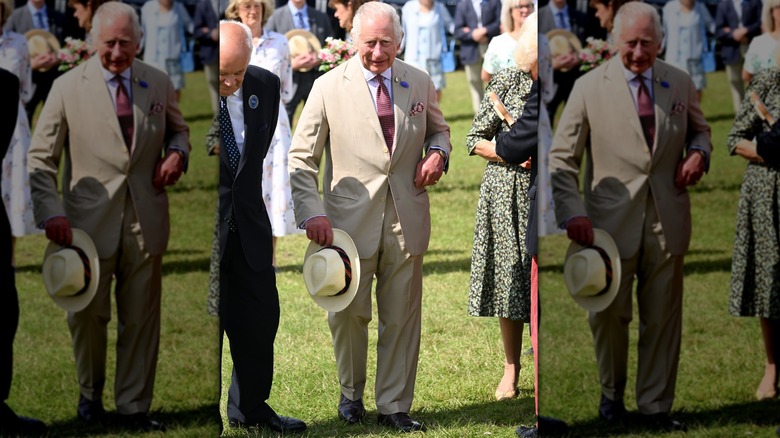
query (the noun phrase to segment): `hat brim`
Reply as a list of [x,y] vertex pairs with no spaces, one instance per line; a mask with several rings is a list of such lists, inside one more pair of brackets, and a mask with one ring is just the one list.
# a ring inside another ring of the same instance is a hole
[[[285,36],[288,41],[293,37],[298,36],[306,39],[309,44],[314,50],[318,55],[322,48],[321,44],[315,35],[310,32],[300,29],[294,29],[285,33]],[[304,53],[295,52],[291,46],[290,48],[290,58],[293,58]],[[306,72],[310,70],[306,68],[304,69],[300,69],[301,72]]]
[[[333,228],[333,241],[332,246],[336,246],[342,248],[346,253],[350,260],[352,271],[352,279],[346,292],[337,296],[327,297],[310,295],[314,302],[322,308],[330,312],[338,312],[344,310],[353,300],[356,295],[360,280],[360,260],[358,252],[353,240],[346,232],[340,229]],[[304,255],[304,263],[313,254],[324,248],[311,240]]]
[[[72,245],[81,249],[86,255],[90,262],[91,272],[91,279],[86,291],[79,295],[72,297],[64,297],[49,295],[52,300],[60,307],[69,312],[79,312],[88,306],[95,297],[100,276],[100,266],[98,253],[92,240],[87,233],[79,229],[73,228],[72,233],[73,237],[72,241]],[[63,247],[50,241],[44,253],[44,261],[50,255],[63,248]],[[48,283],[44,280],[45,285]]]
[[[605,231],[594,227],[594,241],[593,245],[602,248],[608,255],[612,263],[612,280],[609,288],[606,292],[594,297],[582,297],[572,296],[575,302],[585,309],[591,312],[597,312],[602,311],[608,307],[616,297],[621,281],[621,261],[618,249],[612,237]],[[585,248],[584,246],[572,241],[569,246],[566,253],[566,260],[573,254]],[[563,277],[566,278],[565,272]],[[566,288],[569,289],[568,283]]]
[[[25,38],[29,41],[33,36],[40,36],[44,38],[47,42],[52,52],[56,55],[60,52],[61,48],[59,42],[55,36],[51,33],[41,29],[33,29],[28,31],[24,34]],[[42,53],[37,53],[31,52],[28,46],[28,52],[31,58],[41,54]],[[39,68],[38,71],[43,72],[48,71],[51,67],[49,68]]]

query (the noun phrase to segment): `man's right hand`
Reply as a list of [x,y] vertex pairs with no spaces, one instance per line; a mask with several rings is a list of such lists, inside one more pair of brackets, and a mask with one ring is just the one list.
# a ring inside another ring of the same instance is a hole
[[582,246],[590,246],[593,244],[594,236],[591,220],[586,216],[577,216],[568,220],[566,226],[568,238]]
[[328,246],[332,244],[333,240],[333,234],[330,222],[325,216],[317,216],[311,218],[306,221],[305,226],[307,238],[321,246]]
[[72,242],[72,231],[71,226],[68,220],[65,216],[56,216],[47,220],[44,225],[46,237],[53,242],[61,246],[69,246]]

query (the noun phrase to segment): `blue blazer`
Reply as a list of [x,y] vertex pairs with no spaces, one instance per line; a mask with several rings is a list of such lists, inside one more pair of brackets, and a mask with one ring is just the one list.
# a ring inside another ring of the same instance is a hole
[[[725,65],[734,64],[742,60],[742,56],[740,52],[740,43],[734,40],[732,34],[732,30],[742,26],[737,17],[736,11],[731,0],[721,0],[717,7],[715,23],[716,27],[716,36],[721,46],[721,57]],[[742,10],[744,21],[748,30],[748,38],[751,39],[761,33],[761,18],[762,4],[761,0],[742,0]],[[725,28],[731,29],[726,33]]]
[[[478,25],[478,18],[472,4],[471,0],[460,0],[457,5],[454,20],[454,35],[461,43],[460,56],[461,62],[465,65],[470,65],[478,62],[480,57],[479,50],[479,45],[472,38],[472,32]],[[482,25],[488,29],[487,36],[490,39],[500,34],[501,8],[501,0],[482,0],[481,7],[482,11]],[[472,30],[465,32],[462,30],[465,26]]]
[[[199,44],[199,54],[201,61],[204,65],[213,63],[217,60],[218,50],[218,42],[212,39],[210,34],[212,29],[218,28],[218,17],[209,0],[199,0],[196,6],[193,22],[194,28],[194,36]],[[208,28],[205,32],[202,28]]]

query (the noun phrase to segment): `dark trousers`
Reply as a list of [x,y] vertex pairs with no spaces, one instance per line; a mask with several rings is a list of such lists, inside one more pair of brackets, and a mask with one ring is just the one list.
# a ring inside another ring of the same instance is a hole
[[550,118],[550,122],[552,127],[556,112],[559,106],[568,100],[568,97],[572,90],[574,83],[579,76],[579,72],[576,68],[566,72],[558,71],[554,72],[553,80],[557,87],[554,97],[547,105],[548,114]]
[[0,402],[7,400],[9,396],[12,381],[13,361],[13,343],[18,324],[19,316],[18,296],[15,286],[14,268],[11,264],[11,231],[4,205],[0,201]]
[[296,109],[301,101],[305,102],[312,88],[315,79],[322,74],[316,70],[312,70],[307,72],[293,72],[293,81],[296,85],[296,90],[292,98],[285,106],[291,127]]
[[35,85],[35,90],[30,100],[25,104],[25,108],[28,118],[28,123],[32,128],[32,118],[39,103],[45,102],[54,81],[59,76],[59,72],[54,68],[46,72],[32,71],[32,80]]
[[220,264],[220,339],[223,332],[227,334],[233,361],[233,374],[228,399],[228,418],[248,424],[254,424],[265,420],[276,413],[265,403],[270,394],[273,376],[273,346],[279,322],[279,302],[275,279],[275,272],[271,266],[260,272],[253,271],[248,264],[241,246],[239,233],[230,231],[224,254]]

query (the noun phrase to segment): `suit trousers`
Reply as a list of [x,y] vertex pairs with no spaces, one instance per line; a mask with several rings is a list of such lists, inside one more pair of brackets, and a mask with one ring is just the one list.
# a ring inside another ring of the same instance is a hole
[[745,85],[742,79],[742,72],[744,65],[744,57],[747,51],[748,45],[743,43],[740,47],[740,57],[738,61],[732,64],[725,65],[728,80],[733,104],[734,111],[737,113],[742,103],[744,96],[744,87]]
[[464,67],[471,97],[473,109],[475,114],[478,113],[480,105],[484,96],[485,85],[481,78],[481,73],[485,54],[487,50],[487,44],[478,44],[479,56],[477,60],[474,64],[464,65]]
[[[3,286],[3,291],[0,292],[0,403],[8,399],[12,382],[13,372],[13,344],[19,320],[19,310],[17,290],[15,286],[14,268],[10,266],[10,260],[8,264],[0,266],[0,282]],[[10,242],[7,250],[10,254]],[[10,236],[10,230],[8,230],[8,236]],[[6,250],[6,248],[0,248],[0,250]]]
[[228,418],[247,424],[256,424],[272,416],[275,412],[265,403],[270,395],[273,377],[273,346],[279,323],[280,311],[274,271],[272,265],[259,272],[253,271],[247,262],[241,244],[240,231],[229,233],[226,246],[220,266],[220,340],[223,332],[227,334],[233,361],[233,369],[232,380],[228,395]]
[[603,312],[590,312],[589,319],[594,341],[603,395],[612,400],[622,400],[627,380],[627,371],[629,336],[629,324],[632,318],[632,286],[635,275],[637,279],[637,298],[640,322],[639,328],[636,388],[637,406],[641,414],[669,413],[673,404],[679,358],[682,323],[683,255],[671,255],[666,248],[663,231],[652,196],[648,196],[641,244],[637,253],[627,258],[621,255],[621,280],[616,299]]
[[360,281],[356,297],[348,307],[340,312],[329,312],[329,320],[342,394],[351,400],[362,398],[366,382],[368,338],[368,325],[372,317],[371,286],[375,275],[378,317],[377,366],[375,388],[377,409],[380,414],[408,413],[412,405],[420,344],[422,280],[422,255],[412,256],[406,251],[402,232],[392,195],[388,188],[382,226],[382,237],[377,250],[370,258],[360,258],[361,268]]
[[293,82],[295,85],[295,91],[291,99],[285,106],[289,120],[290,126],[293,126],[293,118],[299,103],[306,101],[311,91],[314,82],[320,75],[319,71],[313,70],[306,72],[293,71]]
[[96,296],[83,311],[68,314],[68,322],[72,338],[81,394],[89,400],[101,399],[105,382],[107,339],[107,326],[111,317],[111,298],[110,293],[112,277],[116,278],[115,290],[118,322],[117,329],[115,395],[117,413],[126,415],[149,412],[152,400],[159,346],[162,255],[150,255],[143,246],[143,238],[129,189],[125,198],[122,234],[117,248],[110,256],[100,259],[100,274]]

